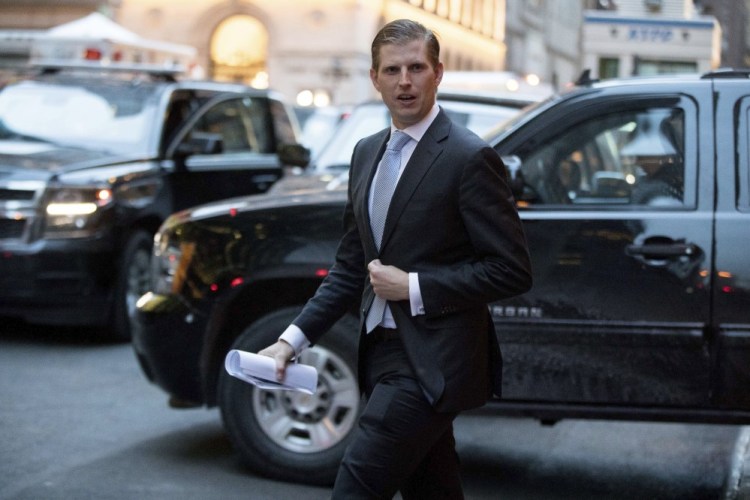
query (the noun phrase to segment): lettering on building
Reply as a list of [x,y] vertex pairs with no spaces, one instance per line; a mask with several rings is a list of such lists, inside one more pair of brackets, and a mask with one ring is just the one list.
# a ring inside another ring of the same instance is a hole
[[627,41],[646,42],[650,42],[667,43],[673,40],[673,30],[665,27],[629,27],[628,32]]

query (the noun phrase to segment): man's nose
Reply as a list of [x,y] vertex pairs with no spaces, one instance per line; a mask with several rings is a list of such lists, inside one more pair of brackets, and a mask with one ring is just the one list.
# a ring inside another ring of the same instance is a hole
[[402,68],[401,72],[400,73],[399,84],[403,86],[410,85],[411,83],[410,77],[409,73],[408,68]]

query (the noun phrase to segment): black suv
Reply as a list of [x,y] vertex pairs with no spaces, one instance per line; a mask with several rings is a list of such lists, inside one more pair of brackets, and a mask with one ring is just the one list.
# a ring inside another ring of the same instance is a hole
[[[750,83],[747,72],[720,71],[702,75],[656,77],[604,82],[582,81],[576,86],[535,106],[487,137],[505,162],[530,243],[535,286],[523,296],[490,305],[505,361],[503,399],[489,402],[487,409],[505,415],[529,416],[547,421],[574,417],[750,424],[750,256],[744,247],[750,239]],[[334,259],[346,194],[343,190],[239,198],[183,212],[168,219],[156,236],[153,290],[141,299],[134,346],[145,374],[178,402],[220,406],[225,426],[245,462],[266,474],[305,482],[310,477],[331,479],[356,417],[359,399],[355,379],[355,310],[302,357],[322,374],[316,396],[259,390],[227,375],[221,363],[230,347],[254,351],[273,342],[316,288]]]
[[223,198],[265,192],[282,174],[282,165],[305,165],[305,151],[297,144],[297,120],[279,95],[232,84],[175,81],[173,73],[98,72],[47,68],[41,75],[6,85],[0,93],[0,315],[19,317],[37,323],[100,326],[115,339],[130,338],[129,321],[137,299],[147,290],[149,264],[154,232],[168,215],[180,209]]

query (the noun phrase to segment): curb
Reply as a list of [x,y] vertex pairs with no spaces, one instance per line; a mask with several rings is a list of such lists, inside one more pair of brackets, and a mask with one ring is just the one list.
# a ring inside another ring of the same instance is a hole
[[742,426],[738,435],[732,457],[730,473],[725,488],[724,500],[750,500],[750,426]]

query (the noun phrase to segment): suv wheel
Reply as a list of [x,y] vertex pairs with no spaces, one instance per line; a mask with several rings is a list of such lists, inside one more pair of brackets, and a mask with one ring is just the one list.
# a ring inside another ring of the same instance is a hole
[[111,336],[115,340],[128,341],[131,337],[131,322],[135,313],[137,300],[150,289],[150,276],[151,258],[153,243],[153,238],[147,231],[136,231],[128,239],[121,254],[121,262],[115,295],[114,314]]
[[[260,390],[252,385],[230,376],[222,367],[219,377],[218,401],[225,427],[243,462],[253,469],[267,476],[291,481],[319,484],[331,484],[335,478],[339,464],[355,427],[361,404],[356,372],[356,341],[357,321],[351,317],[346,317],[337,323],[323,338],[320,343],[306,350],[300,357],[300,362],[317,367],[319,377],[317,391],[311,396],[301,392]],[[299,308],[287,308],[268,315],[255,322],[238,337],[232,348],[252,352],[256,352],[272,344],[298,314]]]

